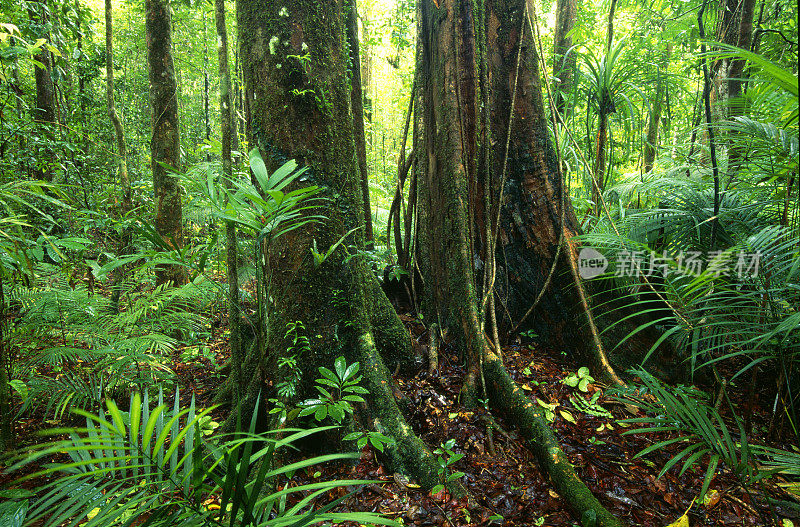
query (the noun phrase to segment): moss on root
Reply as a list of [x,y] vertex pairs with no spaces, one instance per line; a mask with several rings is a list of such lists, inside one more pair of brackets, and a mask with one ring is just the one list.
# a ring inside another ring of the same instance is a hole
[[580,479],[561,448],[540,410],[515,383],[508,374],[499,358],[489,351],[483,369],[492,406],[502,413],[513,422],[527,442],[530,449],[536,457],[544,473],[550,476],[555,489],[577,516],[581,518],[596,517],[596,526],[601,527],[621,527],[622,523],[603,507],[597,499]]

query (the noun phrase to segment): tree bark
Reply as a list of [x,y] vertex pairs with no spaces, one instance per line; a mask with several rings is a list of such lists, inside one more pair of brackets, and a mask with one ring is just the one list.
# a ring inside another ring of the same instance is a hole
[[575,72],[577,55],[572,51],[573,41],[570,33],[574,27],[577,13],[576,0],[557,0],[553,55],[554,64],[553,68],[554,76],[559,80],[554,91],[554,98],[557,110],[566,121],[567,99],[572,92],[574,81],[573,77]]
[[[544,470],[579,518],[594,517],[600,526],[620,525],[581,482],[555,440],[541,412],[508,375],[499,356],[491,348],[483,330],[482,310],[478,301],[476,278],[478,269],[491,269],[492,228],[495,204],[483,205],[485,188],[503,190],[497,261],[504,262],[506,249],[522,250],[510,244],[510,236],[518,236],[531,249],[524,256],[536,256],[545,274],[557,245],[559,225],[551,214],[559,200],[553,198],[560,186],[557,175],[557,160],[547,134],[534,40],[528,28],[525,0],[490,0],[483,4],[459,0],[424,0],[420,5],[418,29],[421,62],[420,67],[422,126],[414,129],[424,136],[414,141],[424,149],[419,161],[419,259],[425,279],[425,318],[440,322],[454,338],[468,365],[461,400],[468,404],[482,388],[489,397],[493,409],[506,415],[521,432]],[[477,61],[488,60],[489,113],[479,113],[478,102],[481,98]],[[507,227],[508,216],[518,216],[521,207],[528,211],[527,222],[512,232]],[[479,175],[478,152],[492,144],[486,173]],[[484,280],[484,295],[492,294],[491,281]],[[488,127],[497,137],[477,132]],[[490,139],[483,146],[477,143],[481,135]],[[508,272],[498,263],[500,272]]]
[[37,29],[37,34],[48,41],[39,48],[33,58],[42,64],[34,67],[34,72],[36,88],[36,106],[33,112],[34,119],[39,125],[48,144],[44,145],[44,152],[40,152],[38,165],[34,171],[35,177],[50,182],[53,178],[53,165],[55,161],[55,154],[52,144],[55,139],[55,128],[57,124],[57,116],[55,94],[55,88],[52,76],[52,55],[48,48],[50,38],[49,29],[50,23],[49,8],[45,0],[39,0],[29,4],[29,16],[32,22]]
[[[242,350],[240,301],[238,275],[238,242],[236,224],[232,221],[226,221],[226,239],[229,318],[231,357],[231,368],[233,379],[233,403],[239,408],[244,385],[243,366],[245,359]],[[215,0],[215,23],[217,36],[220,89],[221,156],[223,176],[229,189],[233,189],[232,150],[233,137],[236,132],[233,123],[231,105],[231,77],[228,59],[228,41],[225,6],[225,0]]]
[[[176,170],[180,169],[180,154],[177,86],[172,51],[171,18],[168,0],[145,0],[146,11],[145,28],[148,56],[148,64],[150,87],[150,101],[152,116],[151,164],[153,177],[155,204],[155,228],[167,244],[178,250],[183,244],[181,195],[178,179],[172,175],[167,167]],[[157,284],[167,283],[182,284],[186,279],[185,270],[179,265],[159,265],[156,270]]]
[[347,37],[350,53],[351,100],[354,124],[354,136],[360,176],[365,223],[365,239],[368,249],[374,245],[374,237],[370,205],[370,201],[364,120],[363,95],[361,76],[362,69],[361,65],[358,35],[358,17],[357,0],[349,0],[347,23]]
[[430,0],[423,0],[419,27],[419,36],[422,53],[420,79],[424,105],[416,111],[422,111],[424,139],[420,173],[420,262],[426,285],[423,307],[427,319],[440,322],[444,327],[455,328],[459,347],[468,366],[462,390],[466,403],[477,401],[481,359],[485,345],[479,317],[474,266],[475,255],[470,212],[471,206],[477,208],[476,217],[482,217],[482,201],[470,188],[477,180],[478,75],[476,67],[475,15],[482,20],[482,13],[472,13],[473,3],[459,0],[443,0],[438,7]]
[[[744,115],[746,102],[741,98],[745,84],[744,79],[744,71],[745,59],[726,58],[720,61],[716,74],[716,83],[720,92],[720,99],[723,117],[731,118]],[[721,41],[746,50],[750,49],[753,37],[753,22],[756,0],[729,0],[725,5],[725,15],[723,19],[724,24],[720,26],[722,30]],[[731,133],[728,137],[728,171],[731,177],[735,174],[741,163],[743,155],[735,134]],[[731,15],[730,9],[735,9]]]
[[[412,432],[399,410],[391,390],[392,381],[385,362],[411,364],[410,338],[360,254],[348,254],[347,246],[364,247],[362,191],[355,146],[350,91],[347,84],[348,68],[346,33],[347,5],[344,0],[302,0],[283,6],[259,0],[237,0],[237,13],[246,98],[252,119],[253,143],[259,147],[270,171],[290,158],[308,168],[307,181],[318,186],[327,200],[315,213],[324,213],[328,218],[283,236],[268,253],[270,294],[275,303],[269,318],[269,349],[276,354],[288,348],[283,341],[287,323],[301,321],[309,333],[309,348],[298,357],[305,376],[300,386],[307,390],[319,365],[330,365],[339,354],[349,363],[360,362],[363,375],[362,385],[371,393],[362,414],[363,424],[394,438],[396,443],[386,449],[390,469],[412,475],[422,486],[431,487],[437,483],[437,464],[426,446]],[[309,254],[313,239],[323,252],[353,229],[357,229],[318,267]],[[262,375],[269,386],[277,381],[269,364],[269,357],[262,357]],[[262,387],[256,379],[254,392]],[[307,53],[308,59],[297,59]]]
[[366,14],[361,17],[361,41],[364,44],[361,59],[362,104],[364,107],[365,118],[368,122],[372,122],[372,102],[371,98],[372,74],[372,53],[370,41],[369,22],[368,16]]

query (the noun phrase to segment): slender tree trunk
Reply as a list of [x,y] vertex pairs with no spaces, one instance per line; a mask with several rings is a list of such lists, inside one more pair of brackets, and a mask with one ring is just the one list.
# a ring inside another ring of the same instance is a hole
[[[118,161],[117,165],[119,181],[122,193],[120,204],[119,216],[124,220],[126,215],[133,209],[132,194],[127,164],[127,147],[122,124],[116,110],[114,94],[114,70],[112,0],[105,0],[105,22],[106,66],[106,97],[108,114],[114,129]],[[112,304],[116,306],[120,296],[125,271],[122,267],[117,269],[115,279],[115,285],[112,295]],[[131,233],[129,228],[125,228],[121,234],[120,243],[118,254],[122,256],[130,253],[131,248]]]
[[39,0],[29,4],[29,14],[31,21],[37,28],[37,33],[48,42],[40,47],[38,52],[33,58],[42,64],[34,67],[36,90],[36,107],[33,111],[34,118],[41,127],[48,144],[44,147],[45,151],[39,153],[39,165],[35,171],[36,178],[52,182],[55,159],[52,143],[55,139],[55,128],[57,124],[56,97],[54,84],[52,76],[52,55],[48,48],[50,38],[49,31],[49,10],[45,0]]
[[644,147],[643,164],[645,173],[651,172],[656,155],[658,144],[658,130],[662,112],[664,95],[665,95],[667,82],[666,77],[672,49],[671,43],[668,43],[661,63],[657,73],[657,81],[656,92],[653,99],[652,112],[650,116],[646,133],[646,142]]
[[364,44],[361,56],[361,75],[363,104],[364,108],[365,118],[368,122],[372,122],[372,101],[371,97],[372,75],[372,48],[370,42],[369,21],[366,14],[361,19],[362,36],[361,41]]
[[209,70],[209,54],[208,49],[207,26],[206,13],[204,9],[202,14],[203,30],[204,51],[203,58],[203,69],[204,89],[203,93],[204,115],[204,133],[206,142],[210,141],[211,128],[210,121],[210,93]]
[[[259,147],[270,171],[290,158],[309,168],[307,182],[319,186],[327,202],[315,213],[325,213],[327,220],[305,226],[282,237],[269,252],[270,272],[269,293],[275,302],[270,318],[270,351],[283,353],[286,324],[300,320],[310,333],[309,348],[298,357],[305,375],[302,386],[308,387],[319,365],[330,365],[339,354],[350,363],[359,362],[363,376],[362,384],[371,394],[362,415],[364,425],[395,438],[396,444],[386,448],[390,468],[413,476],[427,488],[437,483],[437,466],[428,449],[413,433],[399,410],[391,390],[393,382],[384,361],[412,365],[410,338],[361,255],[348,255],[346,246],[364,247],[362,191],[354,139],[351,93],[348,85],[346,28],[348,7],[345,0],[301,0],[284,6],[256,0],[237,0],[237,14],[246,96],[252,120],[253,144]],[[323,253],[352,229],[356,229],[321,265],[315,266],[309,252],[313,239]],[[273,363],[260,370],[269,385],[276,382]],[[250,393],[257,393],[261,386],[257,378]],[[293,58],[308,53],[309,61]]]
[[[168,0],[145,0],[146,14],[145,27],[148,55],[148,63],[150,86],[150,102],[152,113],[151,165],[153,176],[156,212],[155,227],[167,244],[177,249],[183,245],[181,193],[177,178],[172,175],[167,167],[177,170],[180,166],[180,154],[177,87],[172,52],[171,18]],[[186,279],[185,270],[179,265],[160,265],[156,271],[157,283],[183,284]]]
[[[78,80],[78,94],[81,123],[81,144],[83,153],[87,155],[89,146],[89,123],[87,122],[87,112],[86,104],[87,102],[85,69],[87,69],[87,65],[85,65],[85,54],[83,48],[83,30],[79,24],[77,44],[79,59],[76,64],[76,69]],[[76,0],[74,6],[77,13],[80,8],[80,1]]]
[[[730,62],[730,66],[727,73],[728,97],[727,101],[729,108],[728,114],[729,118],[744,115],[746,108],[746,100],[741,97],[746,84],[744,79],[745,75],[744,66],[746,62],[742,59],[735,59]],[[736,34],[736,46],[743,49],[750,50],[753,38],[753,20],[756,0],[741,0],[741,13]],[[731,178],[738,170],[744,153],[739,145],[741,138],[735,133],[730,133],[728,137],[729,146],[728,151],[728,172]]]
[[[602,210],[601,196],[605,189],[607,177],[606,170],[606,156],[608,133],[608,116],[615,111],[614,103],[607,89],[603,84],[598,103],[598,129],[595,142],[595,160],[593,168],[594,180],[592,187],[592,195],[595,206],[595,213],[599,216]],[[605,52],[606,61],[610,55],[614,38],[614,27],[613,22],[617,0],[611,0],[607,20],[607,30]]]
[[374,241],[370,202],[364,121],[363,94],[361,76],[362,67],[361,66],[358,35],[358,13],[356,0],[349,0],[347,24],[347,35],[350,52],[351,99],[354,123],[354,135],[360,175],[365,222],[365,240],[368,248],[372,248]]
[[[244,384],[243,371],[244,357],[242,351],[240,301],[238,277],[238,245],[236,225],[233,221],[226,221],[227,274],[229,297],[229,317],[231,356],[231,368],[234,388],[233,401],[238,409]],[[215,20],[217,36],[220,89],[221,152],[223,175],[229,188],[233,188],[232,172],[232,139],[235,132],[233,125],[231,109],[231,78],[228,60],[228,42],[225,7],[225,0],[215,0]]]
[[0,452],[13,448],[13,434],[12,407],[11,403],[12,395],[9,374],[11,370],[11,359],[9,350],[6,344],[6,324],[4,270],[0,270]]
[[554,91],[554,96],[556,108],[566,122],[566,102],[573,90],[574,76],[577,55],[572,51],[573,41],[570,33],[574,27],[577,13],[576,0],[557,0],[553,56],[554,63],[553,68],[554,76],[559,80]]

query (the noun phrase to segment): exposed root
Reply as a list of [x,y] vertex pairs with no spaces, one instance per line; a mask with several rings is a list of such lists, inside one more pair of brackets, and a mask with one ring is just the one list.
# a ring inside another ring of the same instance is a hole
[[534,454],[543,470],[550,478],[556,491],[579,518],[588,520],[594,516],[597,527],[622,527],[621,522],[602,506],[597,499],[575,473],[574,467],[570,464],[538,407],[529,399],[508,374],[499,358],[488,349],[483,368],[492,407],[502,413],[514,423],[522,436],[526,438],[528,447]]
[[[407,424],[399,408],[392,393],[389,373],[376,350],[372,337],[368,332],[360,336],[352,358],[360,362],[363,377],[362,384],[370,392],[365,416],[375,430],[394,439],[396,444],[387,446],[385,450],[385,463],[391,471],[399,472],[414,478],[423,488],[431,488],[439,483],[438,466],[432,453]],[[465,491],[461,486],[449,489],[456,496],[464,495]]]

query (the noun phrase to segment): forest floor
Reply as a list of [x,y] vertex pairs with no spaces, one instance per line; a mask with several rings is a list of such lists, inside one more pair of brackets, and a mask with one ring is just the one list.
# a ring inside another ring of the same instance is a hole
[[[456,452],[465,456],[451,468],[465,473],[463,481],[469,495],[455,499],[443,492],[432,494],[396,474],[388,474],[380,463],[380,454],[365,446],[356,465],[329,465],[298,472],[288,484],[297,486],[323,479],[356,478],[380,481],[363,487],[339,489],[326,497],[333,498],[355,491],[338,510],[376,511],[403,521],[404,525],[435,526],[570,526],[579,524],[539,469],[535,459],[515,431],[513,424],[490,416],[485,410],[463,411],[456,401],[464,374],[454,350],[442,346],[439,372],[430,376],[425,370],[412,377],[395,377],[396,383],[413,408],[409,420],[415,431],[432,449],[453,438]],[[624,433],[633,429],[617,421],[642,416],[635,407],[627,406],[605,394],[600,384],[588,384],[585,392],[561,382],[582,365],[571,363],[568,357],[547,350],[518,345],[502,350],[508,371],[529,395],[552,410],[554,431],[581,478],[609,510],[628,524],[665,527],[686,516],[692,526],[764,525],[771,516],[763,498],[764,492],[778,499],[787,499],[787,493],[776,484],[777,478],[745,490],[728,468],[718,468],[705,503],[697,502],[706,467],[702,462],[680,475],[676,466],[658,479],[660,468],[686,444],[677,443],[642,457],[635,457],[638,452],[669,436]],[[209,407],[222,378],[218,366],[229,359],[228,333],[225,316],[217,312],[209,354],[186,361],[180,349],[175,351],[172,367],[176,373],[183,403],[187,405],[194,393],[199,407]],[[19,419],[17,432],[22,445],[37,441],[35,432],[56,424],[34,415]],[[752,414],[755,430],[765,429],[769,421],[767,383],[759,383],[760,392]],[[426,340],[425,328],[413,318],[401,315],[415,339]],[[595,406],[589,414],[575,405],[578,398]],[[788,510],[773,509],[779,517],[800,520]],[[0,488],[11,481],[14,476],[0,472]],[[218,407],[213,415],[221,422],[228,410]],[[25,483],[28,489],[36,485],[36,480]],[[744,409],[745,401],[733,401]]]
[[[579,524],[542,473],[530,451],[509,422],[491,417],[485,410],[463,411],[456,402],[464,372],[454,351],[445,346],[440,353],[440,369],[434,376],[422,371],[412,377],[395,377],[395,381],[414,409],[409,423],[431,449],[455,438],[455,451],[465,455],[452,469],[463,472],[468,495],[455,500],[443,492],[433,495],[396,474],[388,474],[380,463],[380,454],[366,446],[356,466],[326,466],[295,474],[291,486],[298,486],[318,479],[359,478],[381,481],[362,488],[344,502],[343,510],[376,511],[401,520],[407,525],[432,526],[570,526]],[[519,345],[503,349],[507,370],[530,396],[553,409],[552,427],[579,475],[600,500],[614,514],[628,524],[665,527],[686,516],[692,526],[764,525],[771,516],[763,498],[764,492],[783,500],[788,496],[772,479],[769,484],[743,489],[735,475],[723,467],[718,469],[704,504],[697,501],[707,466],[701,462],[679,476],[680,463],[658,479],[658,474],[667,461],[687,445],[679,443],[638,458],[636,453],[670,436],[647,434],[624,434],[634,426],[621,424],[617,420],[644,416],[635,409],[604,395],[602,385],[590,384],[585,393],[561,382],[581,366],[550,350]],[[213,365],[200,363],[176,364],[184,395],[196,391],[200,401],[209,402],[218,383]],[[767,383],[761,383],[762,392],[752,414],[755,429],[766,429],[770,414],[765,406]],[[576,397],[589,403],[596,393],[595,403],[614,417],[592,416],[575,407]],[[409,316],[400,315],[415,338],[425,342],[425,327]],[[217,363],[226,361],[227,342],[219,341]],[[781,518],[792,518],[792,511],[772,510]],[[338,497],[354,489],[350,487],[328,497]],[[746,402],[733,400],[737,406]]]

